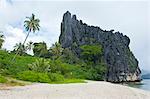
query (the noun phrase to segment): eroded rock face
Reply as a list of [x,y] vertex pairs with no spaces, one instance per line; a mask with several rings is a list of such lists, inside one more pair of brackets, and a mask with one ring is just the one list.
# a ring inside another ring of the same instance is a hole
[[79,46],[83,45],[88,44],[100,43],[103,47],[104,50],[103,55],[104,60],[108,67],[108,70],[106,76],[106,80],[112,82],[131,81],[139,81],[141,72],[138,66],[138,62],[134,55],[132,53],[129,48],[130,39],[125,35],[124,35],[121,33],[117,32],[113,33],[113,30],[107,31],[95,26],[90,26],[84,23],[80,20],[77,20],[76,16],[74,15],[72,16],[70,12],[67,11],[64,15],[63,18],[63,20],[61,24],[61,34],[59,40],[59,41],[64,48],[69,48],[74,52],[75,52],[78,57],[80,57],[80,53],[81,51],[79,47]]

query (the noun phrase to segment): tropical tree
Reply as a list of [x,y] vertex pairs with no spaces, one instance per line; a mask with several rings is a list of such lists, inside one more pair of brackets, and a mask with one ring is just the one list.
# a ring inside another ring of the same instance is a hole
[[40,42],[38,43],[34,43],[33,46],[33,50],[34,56],[41,57],[46,57],[48,53],[47,46],[45,42]]
[[[34,14],[33,13],[31,17],[26,17],[26,20],[24,22],[24,26],[26,31],[28,32],[26,37],[23,43],[23,45],[24,45],[28,37],[31,32],[35,33],[35,31],[39,31],[40,29],[39,21],[40,23],[40,21],[37,17],[36,19]],[[18,53],[19,52],[17,52],[14,57],[13,60],[14,60]]]
[[32,51],[33,46],[33,42],[31,41],[30,40],[27,44],[26,49],[30,51],[31,49]]
[[77,63],[81,62],[77,56],[73,53],[73,51],[68,48],[65,48],[62,53],[61,59],[65,62],[71,64]]
[[0,48],[1,48],[4,41],[4,34],[3,36],[1,31],[0,34]]
[[28,18],[24,21],[24,25],[25,29],[28,33],[23,43],[23,45],[24,45],[30,33],[31,32],[35,33],[35,31],[39,31],[40,29],[40,25],[39,24],[40,20],[35,18],[35,16],[33,13],[31,17],[25,17]]
[[20,42],[21,43],[16,43],[16,45],[14,47],[14,52],[20,54],[18,55],[22,55],[25,54],[27,50],[25,46]]
[[48,60],[41,58],[42,59],[37,59],[36,61],[31,64],[28,64],[29,69],[36,72],[46,72],[44,73],[49,72],[50,72],[51,68],[50,70],[50,65]]
[[81,59],[82,57],[85,61],[94,63],[94,64],[100,60],[101,58],[102,50],[102,46],[100,45],[84,45],[80,46],[82,52],[81,53]]
[[55,41],[55,45],[54,43],[50,49],[52,52],[52,54],[55,56],[52,58],[56,59],[60,57],[62,55],[63,49],[60,43],[56,42]]

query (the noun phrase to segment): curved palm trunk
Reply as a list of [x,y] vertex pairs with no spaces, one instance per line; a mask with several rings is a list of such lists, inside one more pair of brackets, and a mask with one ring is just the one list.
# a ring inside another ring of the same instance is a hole
[[[30,31],[29,31],[23,43],[23,47],[30,33]],[[14,61],[19,52],[19,49],[13,58],[12,61]]]

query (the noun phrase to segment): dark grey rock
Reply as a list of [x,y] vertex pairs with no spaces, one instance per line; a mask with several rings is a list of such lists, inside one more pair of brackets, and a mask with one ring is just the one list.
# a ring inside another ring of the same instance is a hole
[[86,44],[90,44],[99,43],[103,46],[104,51],[103,56],[106,63],[108,67],[108,70],[106,76],[106,80],[112,82],[131,81],[138,81],[141,79],[140,76],[141,72],[138,66],[138,61],[130,50],[129,47],[130,40],[127,36],[122,34],[123,33],[118,32],[112,33],[115,31],[113,30],[107,31],[95,26],[90,26],[82,22],[82,20],[78,21],[76,16],[75,15],[71,16],[71,13],[68,11],[64,14],[63,19],[63,20],[61,24],[61,34],[59,38],[59,41],[64,48],[69,48],[76,53],[76,55],[80,56],[80,50],[79,46]]

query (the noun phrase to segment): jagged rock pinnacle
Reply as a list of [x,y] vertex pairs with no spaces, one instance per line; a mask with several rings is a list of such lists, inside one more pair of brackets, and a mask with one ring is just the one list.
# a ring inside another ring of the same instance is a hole
[[[96,26],[89,26],[86,24],[81,21],[83,20],[78,21],[75,15],[71,16],[71,13],[68,11],[64,14],[63,19],[63,20],[61,24],[61,34],[59,38],[59,42],[61,43],[62,47],[67,48],[71,48],[79,57],[80,55],[80,47],[81,45],[98,43],[102,45],[104,50],[103,53],[103,57],[105,62],[106,62],[108,69],[107,67],[107,71],[106,80],[109,81],[113,82],[128,81],[135,81],[140,80],[140,74],[141,72],[138,65],[138,61],[130,50],[129,47],[130,40],[127,36],[122,34],[123,33],[117,32],[113,33],[114,30],[110,30],[110,31],[103,30]],[[72,46],[75,42],[77,46],[78,47],[73,48]],[[125,79],[121,79],[123,75]]]

